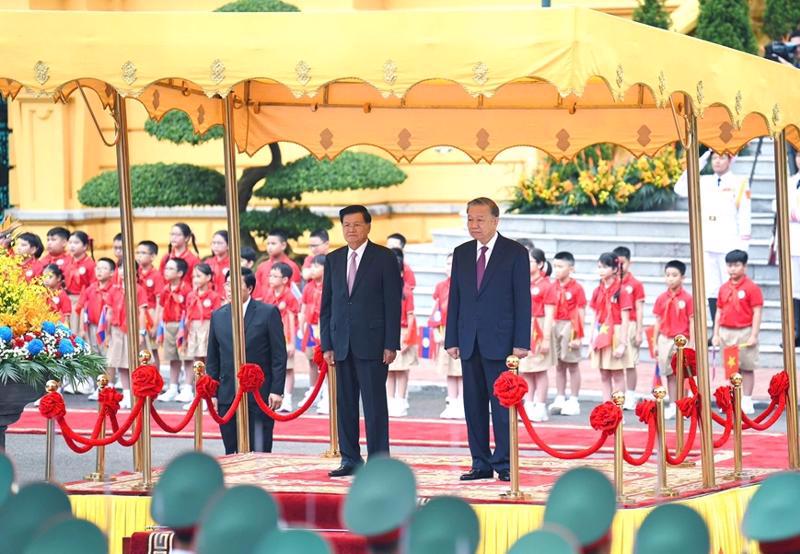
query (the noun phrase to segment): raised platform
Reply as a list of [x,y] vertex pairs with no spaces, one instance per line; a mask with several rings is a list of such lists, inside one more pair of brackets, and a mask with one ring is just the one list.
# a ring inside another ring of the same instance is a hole
[[[611,475],[612,460],[561,461],[549,458],[522,458],[521,487],[531,497],[522,503],[501,499],[500,494],[508,489],[508,484],[493,480],[468,483],[459,482],[458,476],[471,464],[466,456],[410,455],[400,457],[415,469],[420,502],[437,495],[457,495],[472,503],[480,519],[483,539],[478,552],[485,554],[503,554],[517,538],[539,526],[550,487],[561,473],[577,465],[593,466]],[[288,524],[328,530],[345,529],[339,517],[341,505],[351,482],[351,478],[331,479],[326,476],[336,461],[313,456],[265,454],[247,454],[220,458],[227,485],[252,484],[262,487],[275,495],[281,506],[282,517]],[[712,552],[735,553],[749,551],[739,532],[740,521],[747,502],[756,488],[752,485],[774,470],[765,468],[753,470],[754,479],[747,483],[735,483],[724,479],[731,470],[720,467],[717,473],[719,488],[703,491],[699,467],[670,467],[667,482],[678,494],[677,501],[696,508],[709,523],[712,539]],[[122,553],[122,539],[153,525],[149,515],[150,496],[135,488],[140,479],[134,474],[119,474],[109,483],[76,482],[66,485],[76,514],[96,523],[110,535],[113,554]],[[656,477],[655,465],[647,464],[641,467],[625,466],[625,492],[628,499],[614,521],[612,553],[619,554],[631,553],[635,531],[652,506],[666,500],[654,496]]]

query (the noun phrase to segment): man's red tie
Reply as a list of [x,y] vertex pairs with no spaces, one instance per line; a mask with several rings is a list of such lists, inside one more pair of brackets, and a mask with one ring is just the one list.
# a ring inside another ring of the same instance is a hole
[[480,249],[480,254],[477,260],[477,264],[476,268],[477,274],[477,288],[480,289],[485,272],[486,266],[486,253],[488,250],[488,246],[482,246]]

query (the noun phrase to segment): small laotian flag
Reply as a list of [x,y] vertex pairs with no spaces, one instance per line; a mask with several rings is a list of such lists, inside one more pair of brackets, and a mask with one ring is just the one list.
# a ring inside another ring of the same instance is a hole
[[735,373],[739,372],[740,358],[740,350],[738,345],[732,345],[724,348],[722,357],[725,370],[725,376],[727,380]]
[[296,343],[296,348],[300,350],[304,350],[308,348],[312,348],[316,347],[318,343],[314,335],[313,326],[307,323],[305,332],[302,333],[298,331]]
[[107,336],[106,330],[107,328],[107,308],[103,308],[100,316],[99,321],[96,332],[96,338],[97,342],[101,345],[105,344]]
[[651,386],[655,387],[662,386],[663,384],[661,376],[660,368],[658,363],[656,360],[655,367],[655,368],[653,380],[653,385]]
[[612,342],[612,325],[608,323],[598,324],[596,329],[596,333],[593,344],[595,350],[598,351],[611,346]]
[[433,332],[432,328],[427,326],[420,329],[421,339],[419,343],[419,354],[421,358],[426,359],[430,359],[433,357],[432,340],[432,336]]
[[165,332],[165,328],[163,322],[159,322],[157,329],[156,337],[156,341],[158,345],[162,345],[164,344]]
[[181,319],[179,323],[178,330],[176,336],[176,344],[177,348],[182,348],[186,341],[186,327],[185,314]]

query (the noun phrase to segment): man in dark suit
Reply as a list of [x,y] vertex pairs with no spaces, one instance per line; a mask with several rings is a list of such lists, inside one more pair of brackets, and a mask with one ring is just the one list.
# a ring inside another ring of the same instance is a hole
[[333,477],[352,475],[363,462],[359,445],[359,394],[363,405],[369,456],[389,452],[388,418],[386,388],[388,368],[400,348],[400,331],[402,283],[396,257],[391,250],[368,241],[372,216],[364,206],[354,205],[340,210],[340,219],[347,246],[338,249],[326,256],[320,318],[321,344],[326,362],[336,368],[338,423],[342,465],[328,474]]
[[[264,370],[265,380],[260,392],[274,411],[281,406],[286,371],[287,357],[283,326],[278,308],[252,299],[251,295],[256,283],[255,275],[250,269],[242,268],[242,295],[246,344],[245,348],[246,362],[257,364]],[[213,312],[210,327],[206,365],[206,373],[220,383],[217,393],[217,410],[223,415],[228,411],[236,395],[235,382],[238,369],[233,367],[233,342],[231,308],[229,303]],[[274,421],[261,411],[250,392],[248,402],[250,444],[254,451],[271,452],[272,446]],[[237,452],[237,435],[236,416],[228,423],[219,427],[227,455]],[[227,297],[230,302],[230,274],[227,275],[225,287]]]
[[[461,476],[461,480],[490,479],[496,471],[500,480],[509,481],[509,411],[500,405],[493,393],[494,382],[505,369],[505,359],[510,353],[523,359],[528,353],[531,341],[531,306],[529,257],[526,249],[518,243],[498,234],[499,208],[490,198],[478,198],[467,203],[468,231],[474,239],[459,246],[454,250],[446,329],[445,348],[452,358],[461,359],[463,379],[465,411],[472,462],[471,470]],[[496,446],[493,454],[489,445],[489,402]]]

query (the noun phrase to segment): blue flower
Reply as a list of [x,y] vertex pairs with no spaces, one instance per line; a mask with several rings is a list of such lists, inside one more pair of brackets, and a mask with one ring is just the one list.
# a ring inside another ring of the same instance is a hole
[[46,321],[42,323],[41,328],[44,333],[46,333],[50,335],[54,335],[56,330],[56,327],[54,323],[49,321]]
[[28,352],[31,356],[35,356],[41,352],[44,348],[44,343],[39,339],[32,339],[27,345]]
[[63,339],[59,341],[58,349],[62,355],[66,355],[73,354],[75,351],[73,344],[68,340],[63,340]]
[[9,342],[13,337],[13,333],[10,327],[6,326],[2,326],[1,328],[0,326],[0,340],[3,340],[5,342]]
[[56,326],[56,329],[63,332],[67,334],[71,334],[71,330],[66,325],[62,323],[58,323]]
[[84,349],[86,345],[85,341],[80,337],[77,337],[76,335],[75,340],[77,345],[80,349]]

